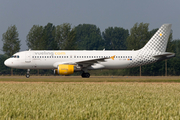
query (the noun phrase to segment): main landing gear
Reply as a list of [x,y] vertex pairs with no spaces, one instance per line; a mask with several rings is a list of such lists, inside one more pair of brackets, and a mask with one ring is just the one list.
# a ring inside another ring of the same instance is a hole
[[31,69],[27,69],[26,79],[27,78],[31,77],[30,76],[30,72],[29,74],[30,70]]
[[90,75],[87,71],[87,73],[84,72],[81,74],[82,78],[89,78],[90,76]]

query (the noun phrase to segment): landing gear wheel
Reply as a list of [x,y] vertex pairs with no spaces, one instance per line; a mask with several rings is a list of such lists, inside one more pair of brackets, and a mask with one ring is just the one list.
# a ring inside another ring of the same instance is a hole
[[29,78],[31,76],[28,74],[26,74],[26,78]]
[[90,74],[88,73],[82,73],[81,77],[82,75],[82,78],[89,78],[90,76]]
[[26,79],[27,78],[31,77],[30,76],[29,71],[30,73],[30,69],[27,69]]

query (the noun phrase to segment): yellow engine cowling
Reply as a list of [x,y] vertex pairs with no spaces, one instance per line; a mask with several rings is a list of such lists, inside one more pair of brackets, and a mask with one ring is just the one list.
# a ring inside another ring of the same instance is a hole
[[58,65],[58,69],[56,69],[54,70],[54,74],[59,75],[69,75],[74,73],[74,65],[70,65],[62,64],[60,65]]

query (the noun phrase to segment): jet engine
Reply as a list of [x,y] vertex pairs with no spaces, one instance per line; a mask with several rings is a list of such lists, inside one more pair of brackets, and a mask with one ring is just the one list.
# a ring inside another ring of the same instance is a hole
[[59,75],[69,75],[74,73],[75,66],[74,65],[60,64],[62,65],[58,65],[58,69],[56,69],[54,70],[54,74]]

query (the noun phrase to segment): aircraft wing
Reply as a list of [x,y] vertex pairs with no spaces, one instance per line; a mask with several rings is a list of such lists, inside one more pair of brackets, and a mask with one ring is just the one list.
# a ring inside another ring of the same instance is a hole
[[99,62],[105,62],[105,59],[110,59],[114,60],[115,55],[111,57],[100,58],[94,59],[80,60],[72,62],[58,62],[54,63],[54,65],[52,66],[57,67],[57,65],[62,64],[76,65],[78,65],[82,67],[87,67]]
[[92,65],[95,63],[101,62],[105,62],[105,59],[109,59],[109,57],[105,57],[107,58],[102,58],[92,59],[79,61],[75,62],[77,64],[80,66],[85,67]]
[[87,67],[93,65],[95,63],[101,62],[105,62],[105,59],[110,59],[114,60],[115,54],[114,56],[102,58],[92,59],[79,61],[74,62],[80,66],[85,67]]

